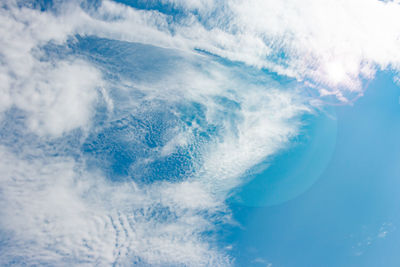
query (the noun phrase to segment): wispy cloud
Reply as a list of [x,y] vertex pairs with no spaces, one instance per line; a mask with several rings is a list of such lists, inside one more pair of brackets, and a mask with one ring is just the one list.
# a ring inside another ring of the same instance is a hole
[[[288,76],[295,77],[300,81],[307,81],[319,90],[333,94],[344,101],[346,96],[362,93],[362,80],[372,78],[376,70],[389,68],[398,71],[400,59],[396,52],[400,48],[399,35],[399,23],[400,5],[395,1],[360,0],[346,1],[281,1],[253,1],[225,1],[221,4],[205,1],[195,5],[180,4],[190,18],[185,26],[177,26],[177,35],[194,42],[194,46],[233,60],[241,61],[254,66],[266,68]],[[179,1],[170,1],[175,7]]]
[[[283,148],[299,130],[301,115],[312,110],[295,84],[283,86],[253,67],[265,68],[309,83],[321,92],[344,98],[348,92],[361,92],[361,78],[372,78],[376,68],[398,68],[397,49],[399,45],[396,20],[399,8],[396,4],[369,0],[362,1],[298,3],[294,1],[268,2],[226,2],[219,6],[213,1],[162,1],[181,10],[183,16],[176,21],[158,11],[139,10],[109,1],[101,1],[98,6],[85,6],[78,2],[56,3],[50,10],[40,11],[9,0],[3,3],[0,12],[0,102],[1,124],[0,171],[1,263],[95,265],[125,265],[134,264],[211,266],[230,265],[234,260],[215,241],[216,224],[230,222],[231,218],[224,201],[229,191],[241,183],[241,177],[247,170]],[[113,180],[103,168],[126,159],[126,177]],[[83,42],[90,37],[98,42],[97,51],[83,48]],[[241,66],[220,62],[225,59],[244,62]],[[197,49],[217,55],[219,59],[199,53]],[[171,164],[174,159],[184,166],[184,170]],[[169,167],[162,170],[162,162]],[[157,122],[161,128],[154,129]]]
[[[99,7],[82,9],[76,4],[62,4],[56,16],[69,23],[62,24],[51,15],[41,15],[41,22],[37,17],[34,25],[39,25],[45,21],[54,21],[51,28],[37,34],[39,27],[32,27],[39,40],[46,41],[42,38],[61,40],[73,32],[86,35],[96,35],[115,39],[138,42],[193,51],[197,48],[232,60],[267,69],[304,81],[310,86],[320,91],[322,96],[333,95],[344,101],[352,95],[362,94],[362,80],[372,78],[376,70],[389,68],[398,71],[400,60],[396,52],[400,45],[398,39],[400,6],[396,2],[371,0],[336,1],[332,0],[299,2],[287,0],[277,3],[269,1],[226,1],[218,3],[211,1],[160,1],[164,4],[180,9],[183,15],[175,22],[169,15],[152,10],[140,10],[110,1],[102,1]],[[30,16],[35,12],[19,11],[21,17]]]
[[383,222],[378,228],[374,227],[366,226],[362,226],[359,233],[351,234],[349,237],[355,241],[351,248],[354,252],[354,256],[360,256],[370,249],[378,243],[383,241],[389,235],[396,231],[396,226],[389,222]]
[[[120,25],[120,38],[131,39],[151,43],[155,42],[160,45],[192,50],[196,48],[236,61],[263,68],[304,81],[310,86],[320,91],[322,96],[333,95],[345,102],[351,97],[362,93],[363,80],[371,79],[377,69],[390,69],[398,71],[400,59],[396,52],[400,45],[398,20],[400,9],[398,3],[391,1],[364,0],[342,1],[312,1],[302,2],[286,0],[278,2],[253,0],[255,1],[225,1],[221,2],[207,1],[192,2],[180,1],[160,1],[180,9],[185,16],[176,22],[168,23],[168,16],[154,11],[130,10],[118,4],[105,1],[100,9],[102,15],[109,14],[118,15],[118,19],[112,23]],[[138,28],[129,34],[125,29],[139,24],[146,30],[151,28],[146,37],[138,35]]]
[[[17,263],[32,265],[69,263],[75,265],[121,265],[142,264],[159,265],[222,266],[229,265],[234,261],[224,249],[217,246],[214,233],[218,224],[231,222],[230,214],[223,201],[231,189],[239,184],[241,175],[255,164],[281,148],[296,132],[299,126],[296,117],[308,110],[294,90],[280,91],[276,83],[253,70],[246,74],[240,67],[227,67],[210,58],[192,53],[185,39],[172,36],[165,16],[156,12],[140,11],[105,1],[97,11],[81,9],[78,5],[66,4],[55,11],[42,12],[7,2],[1,10],[1,19],[7,27],[2,27],[1,52],[2,102],[2,137],[0,170],[2,247],[0,260],[2,264]],[[126,168],[129,180],[113,181],[115,173],[107,173],[102,166],[112,169],[113,160],[120,161],[123,153],[129,161]],[[105,48],[102,53],[81,48],[89,34],[94,45]],[[184,172],[169,162],[175,158],[182,165],[189,156],[190,171]],[[120,42],[116,39],[179,49],[175,50]],[[166,165],[165,174],[157,167],[162,161]],[[159,123],[162,132],[154,132],[153,125]],[[149,134],[161,141],[145,141]],[[109,135],[117,131],[111,138],[99,139],[102,134]],[[124,52],[123,57],[116,60],[113,55]]]
[[163,265],[167,264],[204,265],[212,263],[222,265],[229,263],[229,259],[211,249],[210,244],[204,241],[200,234],[210,228],[211,221],[200,215],[206,213],[212,214],[221,209],[220,203],[213,200],[207,191],[195,182],[186,182],[174,185],[167,182],[140,188],[133,183],[113,184],[98,175],[85,172],[71,159],[57,157],[28,160],[23,160],[11,154],[2,146],[1,153],[2,159],[0,168],[1,176],[1,215],[2,245],[0,261],[4,264],[15,263],[33,265],[66,263],[88,265],[98,264],[103,265],[128,265],[137,263]]

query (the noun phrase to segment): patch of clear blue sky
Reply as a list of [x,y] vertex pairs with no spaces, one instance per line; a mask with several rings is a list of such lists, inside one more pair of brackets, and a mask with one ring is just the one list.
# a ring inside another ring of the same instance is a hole
[[[244,228],[234,228],[226,237],[226,242],[234,244],[233,254],[238,266],[265,266],[265,263],[255,263],[254,259],[261,258],[275,266],[305,266],[309,267],[316,266],[400,266],[400,256],[398,250],[400,243],[400,222],[400,195],[398,190],[400,186],[400,102],[400,88],[393,83],[392,74],[380,72],[367,88],[364,96],[356,101],[353,106],[336,106],[337,132],[334,151],[330,160],[314,185],[302,194],[284,203],[256,208],[234,202],[230,204],[234,212],[234,216]],[[266,173],[265,181],[259,181],[259,185],[265,188],[265,194],[279,194],[273,182],[275,178],[266,175],[283,176],[277,171]],[[312,165],[316,163],[312,157],[310,163],[299,157],[300,166],[294,162],[293,167],[300,168],[296,179],[302,178],[307,179],[308,168],[303,169],[302,164]],[[289,152],[282,157],[277,157],[274,164],[278,165],[292,155]],[[322,147],[329,145],[321,137],[316,145]],[[282,169],[283,174],[288,171]],[[285,190],[282,186],[278,190]]]

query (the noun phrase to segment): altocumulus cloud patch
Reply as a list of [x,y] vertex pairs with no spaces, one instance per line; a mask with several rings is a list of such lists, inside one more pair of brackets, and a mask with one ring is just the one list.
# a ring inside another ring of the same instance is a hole
[[[286,146],[302,127],[301,116],[320,107],[324,96],[333,96],[341,102],[350,101],[352,96],[362,94],[362,81],[373,78],[376,69],[391,68],[397,71],[399,59],[393,56],[400,45],[397,36],[399,6],[395,2],[355,1],[336,2],[334,10],[332,1],[310,1],[306,4],[294,1],[268,2],[163,1],[131,6],[111,1],[87,2],[25,3],[7,0],[0,8],[0,56],[1,106],[0,217],[1,245],[0,262],[5,265],[88,265],[225,266],[235,264],[229,249],[219,246],[216,233],[225,225],[234,223],[225,201],[232,190],[241,184],[247,171]],[[375,25],[388,28],[385,34]],[[342,12],[340,24],[333,23]],[[308,91],[315,91],[315,97],[309,97]]]

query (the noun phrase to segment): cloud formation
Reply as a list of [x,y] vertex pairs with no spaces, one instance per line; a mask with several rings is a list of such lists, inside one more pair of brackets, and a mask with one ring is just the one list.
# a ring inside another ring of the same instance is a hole
[[[211,1],[160,1],[165,5],[171,5],[180,12],[178,17],[155,10],[144,10],[105,0],[91,5],[76,1],[64,3],[58,2],[43,11],[15,1],[7,0],[0,7],[0,134],[2,138],[0,149],[0,198],[1,264],[97,265],[226,266],[235,261],[215,241],[218,225],[231,222],[230,214],[224,202],[231,190],[241,184],[243,175],[250,169],[284,147],[298,132],[301,126],[300,115],[313,111],[301,89],[306,85],[318,90],[321,95],[334,95],[344,102],[349,95],[362,93],[362,79],[371,79],[378,68],[399,69],[398,47],[398,3],[369,0],[339,1],[227,1],[222,3]],[[268,70],[301,82],[281,85],[259,68]]]
[[286,1],[266,1],[252,0],[250,1],[226,1],[222,4],[210,1],[201,1],[195,5],[183,4],[178,1],[171,1],[172,5],[181,7],[190,18],[185,27],[177,26],[177,33],[187,39],[195,41],[194,46],[227,58],[274,71],[307,82],[318,89],[322,95],[333,94],[344,101],[347,95],[362,93],[363,80],[371,79],[377,69],[390,69],[398,71],[400,60],[397,52],[400,46],[399,35],[399,23],[400,5],[395,1],[362,0],[342,1]]
[[[100,9],[102,15],[113,13],[118,19],[112,23],[120,24],[122,38],[148,42],[169,47],[177,47],[181,49],[200,49],[226,58],[273,71],[296,79],[319,91],[322,96],[333,95],[342,101],[362,93],[363,81],[373,78],[377,69],[389,69],[398,71],[400,60],[396,52],[399,48],[399,19],[400,7],[397,2],[372,0],[335,1],[331,0],[301,2],[288,0],[279,2],[251,0],[253,1],[199,1],[194,3],[189,1],[159,1],[178,9],[183,15],[176,21],[170,22],[168,14],[161,14],[157,11],[127,10],[122,5],[109,2],[104,2]],[[135,32],[128,35],[124,29],[129,25],[135,29],[138,22],[148,34],[138,37]]]
[[[121,40],[137,42],[190,51],[200,49],[234,61],[238,61],[297,79],[318,90],[321,95],[335,94],[340,100],[346,101],[346,97],[362,93],[363,81],[373,77],[377,69],[387,69],[398,70],[400,61],[396,52],[399,47],[399,19],[400,7],[396,1],[363,0],[337,1],[332,0],[299,2],[288,0],[279,2],[254,0],[245,2],[239,1],[172,1],[162,0],[158,2],[177,9],[180,15],[178,19],[172,19],[172,15],[151,9],[152,5],[156,6],[157,0],[146,4],[151,10],[136,9],[110,1],[101,1],[98,6],[81,8],[78,2],[60,4],[56,6],[57,16],[42,14],[41,21],[37,18],[30,31],[41,29],[40,24],[52,20],[52,29],[39,33],[33,33],[38,42],[48,40],[59,40],[71,34],[94,35]],[[22,17],[32,16],[27,9],[15,11]],[[56,17],[67,23],[60,24]]]

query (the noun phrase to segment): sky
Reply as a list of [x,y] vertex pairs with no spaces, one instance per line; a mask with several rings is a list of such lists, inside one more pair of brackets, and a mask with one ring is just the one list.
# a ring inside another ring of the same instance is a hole
[[[380,73],[368,87],[365,95],[352,106],[335,106],[337,126],[335,149],[319,178],[307,191],[283,203],[271,205],[269,201],[259,197],[257,202],[233,204],[238,220],[246,227],[234,231],[234,237],[229,239],[237,241],[238,249],[238,266],[244,266],[258,259],[259,264],[253,266],[264,266],[270,263],[274,266],[397,266],[400,260],[397,251],[400,240],[398,229],[400,215],[398,206],[399,196],[397,192],[399,172],[399,145],[398,134],[400,109],[398,100],[400,93],[399,87],[393,84],[391,75]],[[281,194],[286,188],[273,188]],[[307,175],[308,171],[302,171],[300,175]],[[265,182],[266,188],[271,183]],[[273,178],[265,177],[266,181]],[[279,159],[275,164],[280,164]]]
[[287,266],[398,266],[400,260],[396,251],[400,241],[398,203],[400,144],[398,140],[400,103],[399,79],[400,63],[400,3],[396,1],[362,0],[251,1],[177,0],[127,1],[117,0],[29,1],[7,0],[0,5],[0,189],[0,265],[5,266]]

